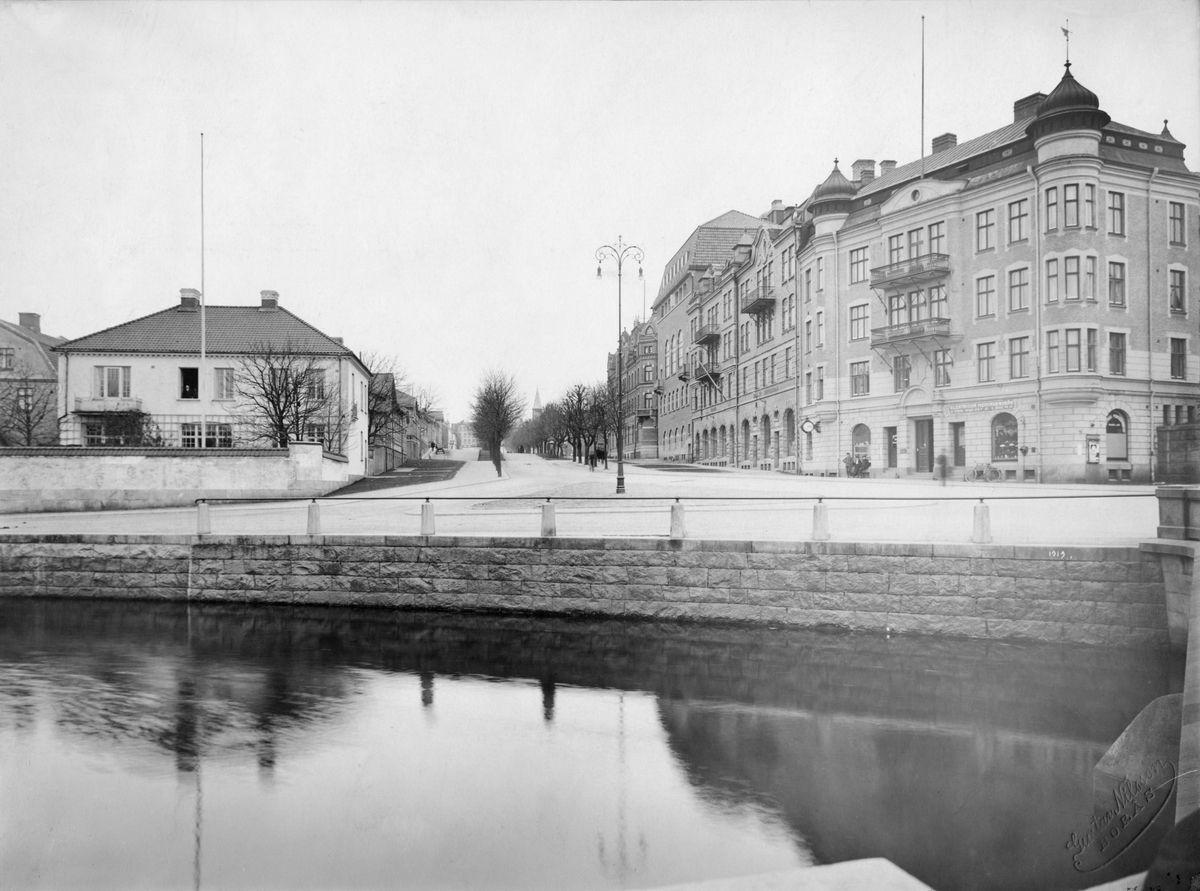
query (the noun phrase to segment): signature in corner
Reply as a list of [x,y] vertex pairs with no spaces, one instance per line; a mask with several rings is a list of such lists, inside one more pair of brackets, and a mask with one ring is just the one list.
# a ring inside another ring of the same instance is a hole
[[1080,836],[1073,832],[1065,847],[1074,852],[1072,858],[1075,869],[1082,872],[1090,872],[1107,864],[1141,835],[1161,810],[1169,797],[1176,779],[1175,765],[1163,759],[1157,759],[1141,777],[1126,778],[1113,791],[1113,806],[1100,815],[1091,817],[1088,831]]

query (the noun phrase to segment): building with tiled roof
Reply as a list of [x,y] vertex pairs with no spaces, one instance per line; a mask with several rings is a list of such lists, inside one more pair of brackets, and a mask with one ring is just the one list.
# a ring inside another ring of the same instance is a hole
[[30,446],[55,444],[58,437],[58,419],[56,409],[57,360],[51,350],[65,339],[41,333],[41,316],[36,313],[19,313],[17,324],[0,319],[0,446]]
[[[770,213],[733,242],[724,260],[695,275],[697,286],[683,305],[689,324],[659,325],[672,411],[659,436],[666,456],[728,466],[821,474],[845,473],[845,459],[870,461],[870,475],[933,477],[941,459],[959,479],[977,465],[990,465],[1009,481],[1147,481],[1156,478],[1155,429],[1194,418],[1200,397],[1200,354],[1195,283],[1200,235],[1200,179],[1184,163],[1184,146],[1164,127],[1159,135],[1111,120],[1098,97],[1074,78],[1068,66],[1056,88],[1015,101],[1012,122],[960,144],[951,132],[932,139],[932,153],[905,164],[856,160],[849,178],[837,166],[785,215]],[[667,297],[681,275],[678,255],[668,266],[657,306],[670,313]]]
[[281,445],[264,441],[261,403],[266,385],[250,383],[255,368],[263,369],[269,355],[275,367],[301,368],[306,380],[301,409],[290,438],[322,440],[327,451],[347,457],[353,476],[366,473],[369,368],[337,338],[328,336],[281,306],[275,291],[262,291],[259,306],[202,306],[198,291],[183,288],[176,306],[54,346],[62,386],[58,403],[62,444],[89,446],[130,444],[219,449],[245,445]]

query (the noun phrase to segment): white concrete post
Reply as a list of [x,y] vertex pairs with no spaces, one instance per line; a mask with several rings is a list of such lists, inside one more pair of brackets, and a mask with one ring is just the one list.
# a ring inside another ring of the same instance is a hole
[[686,537],[684,511],[684,506],[677,501],[671,505],[670,526],[670,539],[682,539]]
[[197,531],[198,535],[205,535],[211,533],[211,528],[209,510],[209,505],[204,501],[198,502]]
[[427,501],[421,505],[421,535],[435,535],[435,515],[434,506],[431,502]]
[[827,506],[824,502],[819,500],[814,506],[813,513],[813,524],[812,539],[816,541],[826,541],[830,539]]
[[992,539],[990,524],[990,513],[988,505],[981,500],[974,508],[972,543],[990,543]]
[[307,534],[312,535],[320,535],[320,509],[315,499],[308,505],[307,520]]
[[555,505],[548,501],[541,506],[541,536],[546,537],[556,536]]

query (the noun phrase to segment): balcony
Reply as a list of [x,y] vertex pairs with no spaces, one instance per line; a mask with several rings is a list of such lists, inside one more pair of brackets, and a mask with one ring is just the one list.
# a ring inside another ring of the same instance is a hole
[[143,401],[138,397],[76,397],[74,401],[74,412],[82,414],[141,411]]
[[900,287],[944,277],[950,273],[950,259],[947,254],[932,253],[871,269],[871,284],[872,288],[883,287]]
[[720,362],[712,360],[696,360],[694,371],[695,377],[698,383],[706,383],[715,386],[719,384],[723,371]]
[[714,324],[708,324],[698,328],[693,338],[693,344],[698,345],[717,344],[720,339],[720,334],[719,327]]
[[655,413],[653,408],[648,406],[639,406],[634,410],[634,414],[638,421],[650,420],[653,419]]
[[775,291],[773,287],[764,286],[754,289],[742,297],[740,301],[740,312],[750,314],[756,314],[773,309],[776,301]]
[[933,318],[915,322],[907,322],[871,330],[871,347],[876,347],[901,343],[915,342],[935,338],[947,338],[951,336],[951,324],[949,319]]

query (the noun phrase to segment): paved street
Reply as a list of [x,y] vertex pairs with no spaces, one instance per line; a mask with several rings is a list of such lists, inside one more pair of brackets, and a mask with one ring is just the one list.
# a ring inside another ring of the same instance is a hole
[[[437,535],[539,535],[541,499],[554,498],[559,536],[667,536],[670,526],[670,503],[679,497],[684,505],[688,538],[804,540],[812,537],[813,500],[827,498],[831,541],[970,542],[974,504],[983,496],[989,505],[994,544],[1130,545],[1155,536],[1158,509],[1150,486],[1046,486],[949,482],[945,487],[929,481],[826,479],[763,472],[626,465],[626,495],[615,496],[616,461],[593,472],[583,465],[519,454],[509,455],[500,479],[489,463],[476,461],[474,452],[461,451],[449,456],[467,462],[452,479],[320,500],[321,531],[326,534],[419,534],[421,501],[428,497],[435,505]],[[0,532],[45,533],[193,533],[196,529],[195,509],[173,509],[0,516]],[[211,522],[213,534],[304,534],[308,501],[212,505]],[[754,499],[809,499],[792,501]]]

